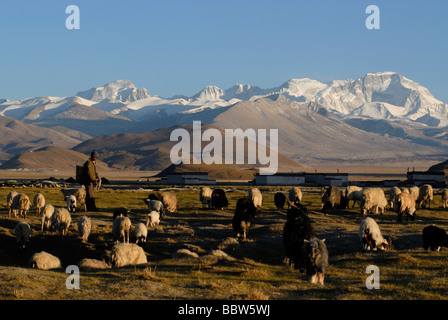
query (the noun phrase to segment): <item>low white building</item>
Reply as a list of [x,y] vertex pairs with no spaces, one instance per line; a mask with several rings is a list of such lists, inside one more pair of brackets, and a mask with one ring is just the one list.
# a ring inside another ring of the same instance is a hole
[[305,183],[305,176],[301,173],[277,173],[273,175],[263,175],[257,174],[255,178],[255,184],[258,185],[300,185]]
[[196,185],[209,184],[216,184],[216,180],[210,180],[208,177],[208,173],[204,172],[185,172],[183,173],[171,173],[167,174],[167,178],[162,180],[164,182],[162,183],[179,185],[177,184],[193,185],[198,184]]

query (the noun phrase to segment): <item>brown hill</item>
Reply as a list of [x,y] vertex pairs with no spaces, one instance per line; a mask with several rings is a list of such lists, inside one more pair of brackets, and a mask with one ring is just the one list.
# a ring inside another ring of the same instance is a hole
[[215,180],[252,180],[255,178],[255,174],[258,173],[258,169],[256,168],[245,169],[236,167],[235,166],[214,164],[209,165],[205,164],[181,164],[177,165],[173,164],[168,167],[155,176],[158,177],[165,177],[171,173],[198,172],[204,172],[208,173],[208,178]]
[[443,162],[442,162],[430,167],[428,170],[430,172],[444,172],[446,177],[448,174],[448,160],[447,160]]
[[[0,166],[0,170],[11,169],[47,170],[55,171],[54,170],[62,171],[65,170],[73,170],[73,175],[75,175],[75,169],[76,165],[81,165],[89,158],[89,154],[85,154],[64,148],[53,146],[48,146],[32,151],[27,151],[20,154],[11,159]],[[99,172],[108,171],[111,169],[103,162],[98,160],[97,167]]]

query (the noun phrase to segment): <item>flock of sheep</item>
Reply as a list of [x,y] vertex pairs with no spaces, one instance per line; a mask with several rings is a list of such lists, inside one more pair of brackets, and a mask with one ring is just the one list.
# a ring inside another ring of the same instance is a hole
[[[430,184],[421,187],[401,188],[394,187],[389,190],[389,200],[381,188],[363,188],[351,186],[343,189],[332,187],[324,188],[321,197],[322,213],[327,214],[336,209],[348,208],[349,202],[353,200],[353,208],[358,201],[363,219],[359,228],[359,237],[364,250],[387,250],[391,245],[382,235],[378,224],[367,214],[382,214],[388,205],[398,214],[397,220],[401,221],[403,215],[414,220],[417,208],[429,206],[434,193]],[[283,243],[286,257],[294,268],[306,271],[311,283],[323,285],[325,272],[328,265],[328,251],[324,240],[317,237],[306,208],[301,202],[303,194],[299,187],[294,187],[286,194],[278,191],[274,196],[274,204],[280,211],[287,205],[286,221],[283,231]],[[129,210],[124,208],[115,210],[112,219],[112,232],[114,245],[109,256],[102,260],[84,259],[77,265],[81,268],[90,269],[102,269],[147,263],[146,253],[139,244],[146,243],[148,228],[157,226],[165,214],[177,211],[179,204],[175,192],[158,192],[149,195],[145,202],[149,210],[146,220],[138,222],[134,227],[132,233],[135,243],[130,243],[131,221],[128,216]],[[32,200],[37,216],[41,218],[41,231],[48,230],[56,232],[62,237],[66,236],[72,222],[71,215],[79,203],[85,208],[86,189],[82,188],[61,189],[68,208],[56,208],[46,203],[43,194],[37,193]],[[260,214],[263,203],[262,193],[256,188],[251,188],[247,195],[237,200],[232,223],[233,230],[242,241],[246,241],[252,218]],[[31,234],[31,228],[26,219],[31,203],[26,194],[12,191],[7,195],[8,216],[23,216],[23,221],[18,222],[15,228],[16,239],[20,250],[24,250]],[[201,187],[198,198],[204,208],[223,210],[229,206],[229,202],[223,189],[212,189],[208,187]],[[448,237],[444,230],[433,225],[425,228],[422,234],[425,249],[440,250],[441,247],[448,247]],[[61,263],[58,258],[44,251],[32,255],[29,266],[41,269],[61,268]],[[87,242],[92,229],[91,219],[85,215],[79,218],[77,225],[79,239]],[[448,190],[444,189],[442,195],[442,208],[448,208]]]

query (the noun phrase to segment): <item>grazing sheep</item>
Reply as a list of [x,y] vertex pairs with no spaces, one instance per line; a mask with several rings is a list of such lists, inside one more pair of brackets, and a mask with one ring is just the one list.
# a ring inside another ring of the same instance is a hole
[[348,201],[347,200],[343,195],[341,189],[340,191],[337,187],[331,186],[325,188],[321,198],[322,203],[322,211],[324,214],[328,214],[334,209],[343,209],[347,208]]
[[403,193],[411,194],[410,193],[409,188],[403,187],[401,189],[402,194]]
[[211,188],[207,187],[201,187],[199,196],[199,200],[202,204],[202,208],[205,209],[207,206],[210,210],[211,206],[211,202],[212,192],[213,192]]
[[160,216],[159,212],[155,211],[151,211],[148,215],[147,220],[146,227],[154,227],[158,225],[159,225],[160,221]]
[[70,213],[75,213],[76,207],[76,203],[77,201],[75,196],[74,195],[70,195],[66,197],[67,209]]
[[143,248],[136,244],[130,243],[121,243],[113,246],[111,253],[111,263],[113,267],[121,267],[129,265],[134,265],[143,264],[147,263],[147,258]]
[[418,186],[414,186],[409,189],[409,193],[417,200],[419,198],[420,188]]
[[55,208],[50,204],[46,204],[41,211],[41,231],[44,231],[44,225],[48,231],[49,230],[50,230],[51,223],[53,212],[54,214]]
[[84,258],[78,264],[79,269],[82,270],[86,271],[93,270],[106,269],[110,269],[111,267],[105,261],[99,260],[94,259]]
[[299,269],[303,270],[306,266],[305,260],[306,252],[306,244],[305,240],[310,240],[315,238],[315,232],[310,219],[307,215],[306,208],[300,205],[298,206],[292,206],[287,212],[287,221],[283,230],[283,241],[286,258],[289,260],[289,266],[294,265],[294,269]]
[[133,234],[136,240],[136,242],[137,244],[141,243],[145,243],[147,240],[147,236],[148,230],[145,224],[140,222],[135,227],[133,231]]
[[443,208],[447,208],[448,206],[448,189],[444,189],[443,191],[442,189],[442,206]]
[[36,214],[39,218],[41,209],[45,206],[45,198],[42,193],[38,193],[34,196],[33,201],[33,203],[36,209]]
[[261,209],[263,200],[262,197],[262,195],[259,189],[257,188],[251,188],[248,193],[249,198],[251,199],[257,209]]
[[65,201],[67,197],[71,195],[74,195],[76,198],[76,202],[80,204],[81,207],[84,207],[85,212],[87,212],[86,203],[86,191],[84,186],[80,186],[82,187],[75,188],[71,188],[61,189],[61,191],[64,197],[64,199]]
[[[163,204],[165,208],[169,213],[173,213],[177,211],[179,204],[175,193],[173,192],[168,192],[164,191],[151,196],[150,198],[148,195],[148,199],[154,200],[160,200]],[[154,198],[155,195],[155,199]]]
[[275,206],[276,206],[278,210],[283,210],[284,206],[286,202],[286,197],[283,193],[279,192],[277,192],[274,196],[274,200]]
[[43,269],[41,270],[57,269],[62,268],[62,266],[59,258],[44,251],[40,251],[42,252],[36,253],[31,257],[30,261],[30,265],[32,268]]
[[87,241],[92,229],[92,225],[91,220],[90,218],[86,216],[82,216],[78,221],[78,234],[79,238],[81,238],[83,242],[87,242]]
[[361,203],[361,212],[364,219],[368,213],[374,213],[376,217],[379,213],[382,215],[388,203],[383,190],[380,188],[366,188],[363,193],[363,197]]
[[301,189],[298,187],[294,187],[288,191],[288,198],[289,202],[288,203],[288,208],[290,205],[290,203],[295,204],[300,203],[303,195]]
[[116,243],[122,238],[124,243],[129,243],[129,235],[130,231],[131,223],[130,219],[127,217],[118,217],[113,221],[112,232],[112,233],[114,237],[113,242]]
[[113,215],[113,220],[114,220],[118,217],[127,217],[130,212],[131,211],[126,208],[121,208],[114,210]]
[[13,198],[11,208],[16,211],[19,215],[22,215],[26,220],[26,215],[30,207],[30,201],[27,195],[22,193],[19,193]]
[[425,208],[426,208],[426,204],[428,204],[428,208],[430,208],[430,203],[433,199],[433,189],[431,185],[427,184],[426,184],[419,188],[419,193],[418,197],[416,201],[418,207]]
[[17,194],[18,196],[18,192],[14,190],[13,190],[9,192],[7,196],[7,203],[8,213],[8,217],[11,217],[12,213],[13,214],[15,218],[17,215],[17,211],[12,209],[12,203],[13,199]]
[[363,193],[363,189],[361,187],[355,186],[349,186],[344,190],[343,195],[347,201],[347,207],[349,204],[350,200],[353,200],[353,204],[352,208],[354,208],[357,201],[360,204],[362,200]]
[[63,208],[56,208],[51,218],[51,223],[52,229],[58,232],[62,236],[66,236],[68,232],[71,222],[71,216],[67,209]]
[[19,248],[19,250],[25,250],[26,244],[31,235],[31,228],[29,224],[23,221],[21,221],[16,225],[14,230],[16,238]]
[[359,237],[362,242],[363,246],[362,247],[364,251],[370,251],[372,247],[375,252],[378,248],[383,251],[388,250],[389,246],[388,242],[382,235],[379,227],[375,220],[369,217],[367,217],[361,221],[359,232]]
[[163,201],[157,200],[145,199],[145,201],[147,205],[150,212],[153,211],[157,211],[160,215],[161,218],[166,212],[165,208],[162,202]]
[[423,248],[426,250],[430,249],[434,251],[440,251],[442,247],[448,247],[448,236],[445,230],[438,227],[434,225],[431,225],[424,228],[422,233],[423,241]]
[[250,227],[250,221],[257,213],[257,209],[254,204],[252,200],[248,197],[243,197],[245,198],[240,198],[237,202],[235,212],[232,221],[232,225],[233,229],[237,234],[237,239],[242,235],[243,241],[246,241],[247,234]]
[[402,191],[397,187],[392,187],[389,191],[389,205],[391,209],[394,209],[394,205],[395,199],[396,196],[402,193]]
[[212,193],[211,203],[213,208],[217,209],[218,210],[222,210],[227,209],[229,203],[227,198],[223,189],[214,189]]
[[327,247],[325,243],[325,239],[313,238],[315,239],[307,240],[305,238],[306,248],[305,261],[306,273],[309,277],[310,283],[315,284],[324,285],[324,277],[326,269],[328,265],[328,252]]
[[415,218],[416,206],[416,201],[414,197],[410,194],[403,193],[399,194],[398,194],[395,198],[394,205],[395,210],[398,214],[398,218],[397,219],[399,223],[400,221],[401,223],[403,214],[406,214],[406,221],[408,221],[409,216],[413,222]]

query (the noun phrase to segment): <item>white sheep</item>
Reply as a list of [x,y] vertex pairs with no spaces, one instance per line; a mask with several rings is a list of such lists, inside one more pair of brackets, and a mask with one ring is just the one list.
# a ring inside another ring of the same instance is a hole
[[77,202],[77,200],[75,196],[74,195],[70,195],[66,197],[67,208],[68,212],[73,213],[75,213]]
[[199,200],[202,204],[202,207],[204,210],[207,206],[210,210],[211,206],[211,203],[212,189],[208,187],[201,187],[199,196]]
[[105,261],[101,260],[87,258],[83,258],[78,264],[78,267],[82,270],[86,271],[93,270],[106,269],[110,269],[111,267]]
[[121,216],[117,218],[113,221],[112,230],[113,238],[114,236],[113,242],[116,243],[122,238],[124,242],[129,243],[129,236],[131,224],[130,218]]
[[134,265],[143,264],[147,263],[147,259],[146,254],[143,249],[143,248],[136,244],[132,243],[120,243],[113,246],[110,257],[111,263],[113,267],[121,267],[129,265]]
[[15,218],[17,214],[17,211],[12,209],[12,203],[13,199],[17,194],[18,196],[18,192],[14,190],[13,190],[9,192],[7,196],[7,201],[8,217],[11,217],[12,213],[13,214]]
[[72,221],[71,216],[67,209],[63,208],[57,208],[53,214],[51,220],[51,225],[53,229],[53,230],[58,231],[60,235],[65,236],[67,235],[71,222]]
[[432,186],[428,184],[426,184],[419,188],[419,194],[416,202],[417,202],[418,207],[419,207],[425,208],[427,203],[428,204],[428,208],[430,208],[430,203],[433,199],[433,194],[434,194]]
[[416,206],[416,201],[413,195],[404,193],[403,193],[396,195],[394,202],[394,206],[395,210],[398,214],[398,221],[401,222],[402,220],[402,215],[406,213],[406,220],[407,222],[410,215],[412,222],[415,218]]
[[149,211],[155,211],[159,212],[160,216],[162,216],[166,213],[165,208],[162,202],[163,201],[157,200],[145,199],[146,204],[147,203]]
[[394,205],[395,199],[396,196],[402,193],[401,189],[395,186],[396,187],[392,187],[389,191],[389,205],[391,209],[394,209]]
[[288,208],[290,203],[294,204],[299,203],[302,201],[303,194],[302,193],[301,189],[298,187],[294,187],[288,191],[288,198],[289,202],[288,203]]
[[26,215],[30,207],[30,201],[27,195],[23,193],[19,193],[13,198],[11,208],[16,211],[19,215],[22,215],[26,220]]
[[373,247],[373,250],[379,249],[383,251],[388,250],[389,246],[388,242],[382,235],[379,227],[375,220],[369,217],[367,217],[361,221],[359,229],[359,237],[362,242],[362,247],[364,251],[370,251]]
[[361,203],[361,212],[364,218],[368,213],[372,212],[377,216],[379,212],[382,215],[388,203],[383,190],[380,188],[366,188],[363,193],[363,197]]
[[158,225],[159,225],[160,221],[160,214],[156,211],[152,211],[148,214],[146,226],[149,227],[154,227]]
[[80,204],[81,207],[84,207],[84,211],[87,212],[86,203],[85,204],[86,195],[86,191],[84,186],[80,186],[82,187],[75,188],[71,188],[61,189],[61,191],[64,197],[64,199],[65,201],[67,197],[71,195],[74,195],[76,198],[77,203]]
[[31,228],[29,224],[23,221],[21,221],[16,225],[14,230],[17,242],[20,250],[25,250],[25,247],[27,242],[31,235]]
[[347,200],[347,206],[350,200],[353,200],[353,204],[352,208],[354,208],[356,203],[357,202],[361,203],[363,194],[363,190],[361,187],[357,186],[348,186],[344,191],[344,196]]
[[45,206],[45,198],[43,194],[41,193],[36,193],[33,199],[33,205],[35,206],[36,210],[36,214],[39,218],[42,208]]
[[138,223],[135,227],[133,231],[133,234],[136,240],[136,243],[144,243],[147,241],[147,237],[148,231],[147,226],[143,223]]
[[61,262],[59,258],[44,251],[40,251],[42,252],[36,253],[31,257],[30,261],[30,265],[32,268],[43,269],[41,270],[57,269],[62,268]]
[[447,208],[448,206],[448,189],[443,189],[442,192],[442,206],[443,208]]
[[77,226],[78,224],[78,234],[79,238],[81,238],[83,242],[87,242],[89,236],[91,232],[92,226],[91,220],[90,218],[86,216],[82,216],[78,221]]
[[41,213],[41,231],[44,231],[44,225],[48,231],[50,229],[52,216],[55,210],[55,209],[51,204],[47,204],[42,208]]
[[412,186],[414,187],[409,188],[409,193],[417,200],[419,196],[420,190],[421,189],[417,186]]
[[260,209],[262,206],[263,199],[260,190],[257,188],[251,188],[248,193],[249,198],[251,199],[255,207],[255,208]]

